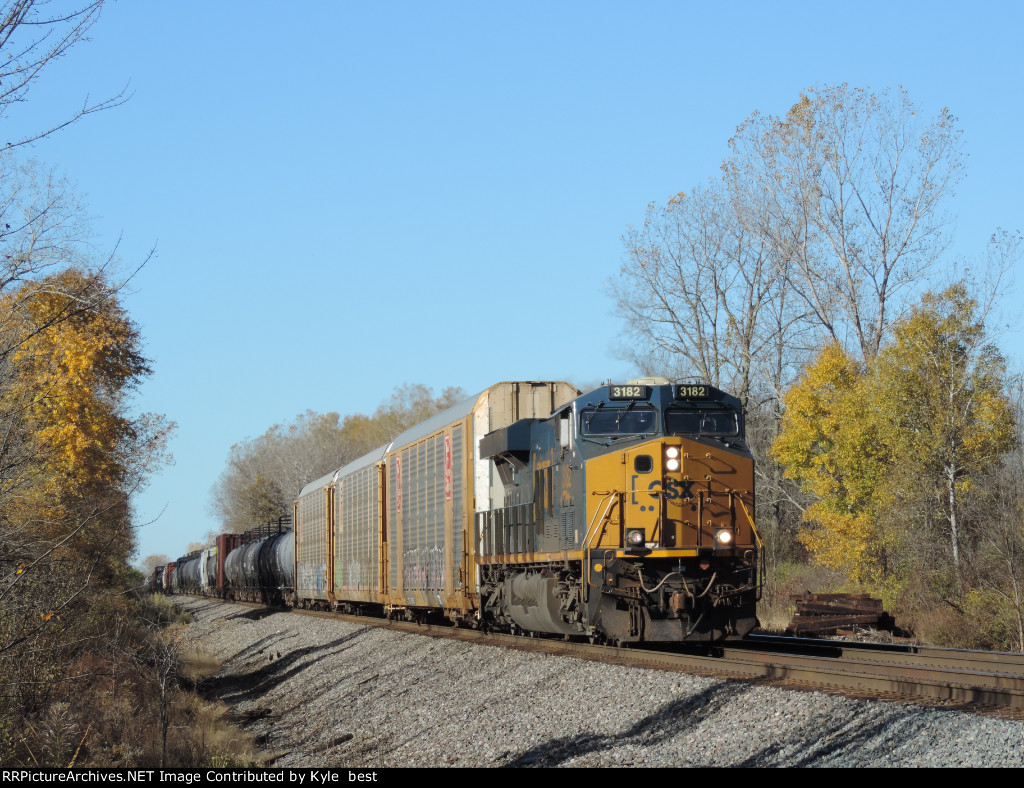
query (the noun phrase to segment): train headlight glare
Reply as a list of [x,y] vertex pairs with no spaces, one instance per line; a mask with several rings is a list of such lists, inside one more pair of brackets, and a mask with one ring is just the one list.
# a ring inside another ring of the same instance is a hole
[[671,472],[679,471],[680,464],[678,459],[667,459],[666,462],[666,469]]
[[629,529],[626,533],[626,544],[628,548],[642,548],[645,544],[645,532],[641,529]]
[[665,449],[665,454],[667,458],[673,459],[678,458],[679,454],[679,449],[674,446],[670,446]]
[[733,542],[733,535],[731,531],[726,530],[716,531],[715,538],[719,545],[724,546],[730,546]]

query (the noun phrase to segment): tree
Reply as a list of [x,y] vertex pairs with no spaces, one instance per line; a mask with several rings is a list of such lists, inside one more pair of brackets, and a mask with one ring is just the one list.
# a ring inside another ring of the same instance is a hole
[[902,470],[909,471],[907,489],[927,493],[933,510],[945,524],[954,567],[961,565],[962,497],[976,488],[978,479],[997,464],[1014,443],[1014,415],[1005,393],[1006,365],[997,348],[988,342],[984,324],[978,317],[978,304],[963,284],[956,284],[939,294],[925,294],[921,305],[908,319],[896,327],[894,343],[880,355],[876,370],[879,405],[889,413],[889,420],[902,445],[898,449],[909,462]]
[[1016,433],[1013,448],[1006,455],[985,486],[989,507],[987,525],[982,532],[982,543],[974,574],[980,586],[1002,600],[1012,611],[1014,642],[1000,647],[1024,652],[1024,380],[1017,376],[1010,386]]
[[[106,0],[91,0],[82,4],[57,0],[7,0],[0,5],[0,80],[0,117],[10,129],[11,112],[26,102],[29,93],[44,72],[71,49],[87,39],[88,32],[99,19]],[[0,147],[0,153],[37,141],[76,122],[87,115],[117,106],[126,100],[126,91],[122,90],[113,97],[92,103],[86,98],[80,108],[41,127],[26,128]]]
[[712,183],[675,196],[663,207],[649,204],[642,227],[629,229],[623,239],[628,256],[615,287],[620,313],[625,317],[641,351],[632,357],[646,371],[670,369],[675,378],[696,375],[716,386],[730,388],[745,404],[750,396],[755,360],[764,353],[774,336],[769,303],[781,296],[777,272],[761,239],[747,232],[736,205],[720,184]]
[[[807,525],[801,537],[818,560],[829,566],[845,569],[852,580],[878,582],[886,577],[897,584],[910,567],[929,572],[942,553],[926,549],[944,541],[949,547],[946,560],[953,571],[960,572],[962,548],[978,540],[977,529],[964,529],[963,499],[1014,444],[1015,420],[1005,393],[1005,365],[997,350],[987,340],[975,303],[962,283],[937,294],[926,294],[919,306],[895,327],[895,341],[871,362],[855,362],[835,343],[827,347],[798,384],[786,394],[782,432],[771,451],[814,502],[804,512]],[[936,531],[936,523],[945,523],[945,536]]]
[[126,590],[135,584],[127,563],[135,544],[129,496],[162,461],[170,425],[158,416],[131,417],[127,397],[150,368],[141,353],[139,332],[118,303],[115,291],[102,273],[69,269],[24,286],[0,300],[0,312],[9,331],[20,331],[21,340],[5,360],[0,385],[0,602],[0,707],[10,704],[27,714],[41,707],[74,665],[74,659],[114,624],[98,611],[109,608],[116,589]]
[[227,466],[211,490],[210,512],[219,518],[224,532],[243,532],[256,525],[290,513],[292,503],[304,485],[385,444],[406,429],[449,407],[464,396],[460,388],[447,388],[436,399],[431,388],[421,385],[406,385],[397,388],[389,400],[381,404],[372,417],[356,414],[341,419],[338,413],[319,414],[308,410],[287,425],[274,425],[259,437],[245,440],[231,447]]
[[744,202],[758,209],[749,215],[775,260],[786,262],[786,279],[826,337],[867,360],[878,354],[892,322],[905,315],[908,298],[945,249],[948,219],[941,207],[962,173],[961,133],[954,117],[945,107],[931,120],[925,120],[905,91],[875,93],[841,84],[809,89],[783,118],[754,113],[740,126],[730,144],[732,154],[723,167],[732,191],[750,195]]
[[811,500],[802,513],[806,524],[799,537],[820,564],[843,571],[856,582],[878,582],[891,567],[889,544],[881,530],[883,503],[879,498],[882,480],[891,460],[886,438],[889,434],[869,400],[870,387],[863,366],[849,357],[838,343],[829,344],[784,397],[785,410],[779,435],[772,448],[772,457],[784,467],[786,477],[796,480]]
[[140,564],[140,569],[147,577],[151,576],[158,567],[165,566],[170,560],[166,554],[152,554],[145,557]]

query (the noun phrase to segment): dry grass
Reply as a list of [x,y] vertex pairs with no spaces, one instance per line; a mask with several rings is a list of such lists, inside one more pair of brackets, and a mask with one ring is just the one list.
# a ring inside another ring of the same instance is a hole
[[[111,612],[107,638],[90,641],[91,648],[81,648],[59,674],[55,664],[51,673],[78,678],[47,682],[35,705],[15,705],[16,696],[9,691],[0,712],[0,763],[13,767],[99,767],[150,768],[162,765],[181,768],[262,766],[264,759],[252,737],[232,724],[226,706],[207,701],[197,692],[197,683],[219,670],[219,662],[203,652],[177,649],[174,633],[190,619],[163,596],[146,597],[132,611],[127,607]],[[168,690],[167,749],[164,757],[161,718],[161,685]]]
[[766,579],[764,593],[758,607],[758,617],[763,633],[783,633],[788,626],[796,610],[796,602],[791,598],[806,593],[822,593],[842,590],[839,585],[840,581],[836,573],[825,568],[798,563],[784,563],[779,566],[774,574]]
[[213,675],[220,669],[221,663],[209,654],[196,650],[187,650],[182,655],[180,672],[183,678],[194,684]]
[[787,628],[795,612],[795,603],[782,600],[776,600],[772,603],[762,602],[758,607],[757,614],[760,625],[760,630],[765,633],[780,634]]

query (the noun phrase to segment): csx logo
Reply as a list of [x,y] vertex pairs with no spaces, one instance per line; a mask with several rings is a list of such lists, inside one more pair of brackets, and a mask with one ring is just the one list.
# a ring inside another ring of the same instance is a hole
[[[651,497],[661,497],[666,500],[690,499],[695,497],[692,491],[694,480],[683,480],[667,479],[664,483],[656,478],[648,486],[647,490],[651,493]],[[633,474],[631,487],[632,493],[632,503],[637,505],[636,493],[636,480],[640,477]]]

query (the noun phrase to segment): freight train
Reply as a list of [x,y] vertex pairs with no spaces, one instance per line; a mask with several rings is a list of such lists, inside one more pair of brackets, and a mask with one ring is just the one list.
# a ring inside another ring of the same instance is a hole
[[368,612],[413,620],[446,618],[456,625],[612,643],[715,641],[742,638],[757,625],[756,612],[763,575],[763,548],[754,523],[754,461],[744,437],[744,415],[738,399],[704,383],[676,383],[652,378],[602,386],[585,394],[565,382],[502,382],[406,431],[391,442],[301,488],[290,517],[244,534],[223,534],[211,546],[158,569],[152,580],[174,593],[195,593],[344,612]]

